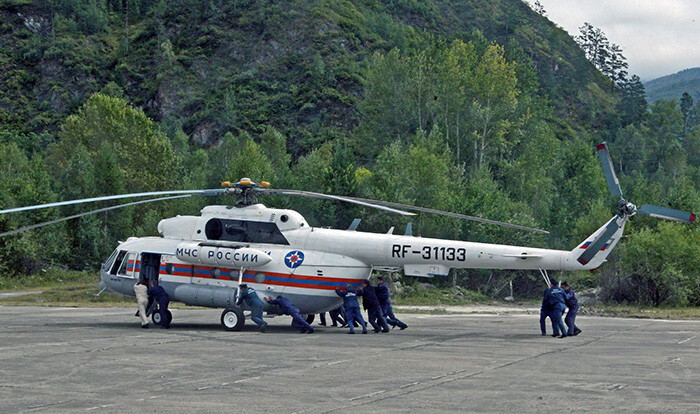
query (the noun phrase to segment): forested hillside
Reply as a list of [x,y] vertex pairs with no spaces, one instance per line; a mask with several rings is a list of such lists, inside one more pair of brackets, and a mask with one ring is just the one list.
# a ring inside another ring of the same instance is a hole
[[[692,211],[700,211],[700,129],[695,127],[698,105],[660,100],[648,108],[639,79],[613,83],[590,64],[574,40],[520,0],[283,1],[0,0],[0,206],[8,207],[110,194],[163,189],[216,187],[222,181],[244,177],[270,181],[276,186],[409,203],[551,230],[549,237],[424,215],[413,221],[415,231],[427,236],[570,249],[614,213],[616,201],[608,192],[593,144],[609,141],[626,197],[637,204],[649,203]],[[608,298],[646,303],[700,304],[700,231],[693,227],[637,216],[628,228],[629,236],[599,274],[566,276],[587,285],[602,284]],[[113,211],[0,239],[0,271],[6,273],[36,272],[51,265],[94,270],[120,240],[132,235],[155,234],[159,219],[177,214],[195,214],[204,204],[231,203],[228,199],[179,201]],[[406,219],[329,202],[305,202],[269,197],[264,204],[298,209],[312,224],[345,228],[355,216],[364,218],[360,230],[384,232],[391,226],[405,225]],[[513,279],[521,292],[540,290],[537,276],[526,272],[458,271],[448,281],[492,294],[504,280]],[[0,216],[0,231],[83,211],[73,206],[69,209]]]
[[672,75],[665,76],[645,82],[644,85],[647,92],[649,102],[653,102],[659,99],[673,99],[680,100],[685,92],[696,101],[700,98],[700,68],[692,68],[684,70]]

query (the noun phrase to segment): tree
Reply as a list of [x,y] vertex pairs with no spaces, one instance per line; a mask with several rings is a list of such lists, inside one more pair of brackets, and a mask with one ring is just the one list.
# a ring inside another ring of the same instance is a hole
[[473,141],[473,161],[475,166],[482,166],[488,153],[498,152],[504,144],[504,137],[511,123],[519,92],[517,88],[517,78],[515,74],[515,65],[505,60],[503,47],[494,44],[488,47],[484,55],[475,70],[474,87],[475,96],[471,104],[471,122]]
[[694,122],[692,109],[694,104],[693,99],[688,92],[684,92],[681,98],[680,103],[680,109],[683,116],[683,135],[686,136],[690,130],[694,127]]
[[644,86],[637,75],[633,75],[630,79],[625,79],[621,84],[621,98],[617,106],[618,111],[621,115],[622,127],[632,124],[638,124],[644,120],[648,110],[648,104],[646,98],[646,94]]
[[671,305],[686,305],[694,298],[700,298],[700,285],[697,279],[700,269],[700,232],[672,222],[661,221],[656,229],[645,229],[629,235],[630,241],[622,246],[620,253],[620,261],[621,273],[628,282],[632,300],[641,304],[657,306],[664,304]]
[[116,154],[125,184],[125,190],[135,192],[161,189],[163,182],[171,177],[174,164],[174,158],[170,142],[165,136],[141,110],[135,109],[124,100],[97,93],[90,97],[77,114],[69,116],[61,127],[60,142],[52,150],[51,161],[59,171],[65,170],[74,148],[83,145],[92,158],[105,147]]
[[624,83],[627,76],[626,69],[628,65],[619,45],[611,44],[602,30],[593,26],[587,22],[579,28],[580,33],[574,38],[584,52],[587,59],[612,81],[611,87]]

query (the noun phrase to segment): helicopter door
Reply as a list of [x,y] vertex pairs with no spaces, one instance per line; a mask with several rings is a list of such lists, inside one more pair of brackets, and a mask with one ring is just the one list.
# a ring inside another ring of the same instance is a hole
[[150,287],[150,282],[154,280],[158,282],[161,255],[159,254],[143,252],[141,254],[140,277],[144,279]]

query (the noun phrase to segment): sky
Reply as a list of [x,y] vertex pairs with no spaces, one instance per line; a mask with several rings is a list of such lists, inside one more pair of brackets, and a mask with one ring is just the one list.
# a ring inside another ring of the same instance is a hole
[[[586,22],[603,31],[610,43],[619,45],[629,65],[628,74],[639,76],[643,82],[660,77],[677,73],[682,70],[700,66],[700,0],[539,0],[550,20],[573,36],[579,35],[579,28]],[[527,0],[529,4],[534,4],[536,0]]]

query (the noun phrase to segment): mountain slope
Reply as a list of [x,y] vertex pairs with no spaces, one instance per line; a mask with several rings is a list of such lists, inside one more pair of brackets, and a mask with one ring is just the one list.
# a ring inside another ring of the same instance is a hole
[[227,132],[259,133],[268,125],[273,125],[289,138],[288,146],[296,156],[325,141],[348,134],[357,124],[356,103],[362,96],[365,59],[376,52],[385,53],[394,48],[418,50],[426,41],[448,42],[456,38],[470,40],[477,29],[489,40],[508,46],[515,41],[536,66],[541,95],[553,103],[557,117],[574,125],[584,118],[579,100],[593,82],[606,91],[607,80],[585,59],[572,38],[519,0],[353,1],[303,0],[272,2],[263,0],[202,2],[198,0],[162,1],[141,1],[138,6],[118,1],[96,0],[85,8],[80,0],[53,1],[7,0],[0,3],[0,78],[1,82],[0,122],[17,133],[55,134],[62,121],[97,90],[124,96],[167,128],[182,128],[196,144],[211,145]]
[[683,93],[687,92],[696,102],[700,100],[700,67],[684,70],[672,75],[661,77],[644,83],[647,95],[647,99],[650,103],[660,99],[675,99],[679,102]]

